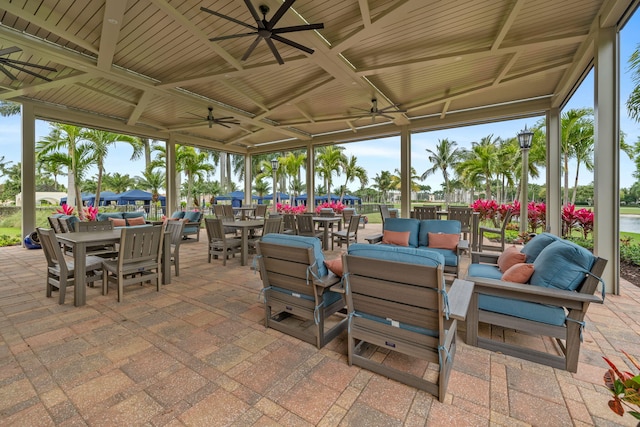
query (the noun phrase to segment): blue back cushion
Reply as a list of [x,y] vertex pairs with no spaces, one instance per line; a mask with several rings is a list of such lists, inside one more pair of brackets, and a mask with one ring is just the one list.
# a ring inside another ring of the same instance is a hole
[[130,218],[135,218],[140,217],[144,218],[145,217],[145,213],[143,212],[126,212],[124,213],[123,214],[123,218],[127,219]]
[[314,251],[315,260],[319,276],[324,276],[328,274],[328,270],[324,262],[324,256],[322,252],[321,241],[315,237],[311,237],[273,233],[265,235],[261,239],[261,241],[268,243],[297,247],[307,248],[312,247]]
[[371,258],[381,259],[389,261],[400,262],[432,266],[444,265],[444,256],[436,252],[428,250],[390,245],[374,245],[368,244],[356,243],[350,245],[348,251],[349,255]]
[[584,248],[572,242],[564,240],[557,240],[546,247],[537,257],[534,263],[534,272],[530,280],[530,284],[538,286],[551,287],[567,290],[576,290],[585,278],[585,274],[590,270],[595,261],[595,256]]
[[184,213],[183,219],[188,219],[189,222],[195,222],[199,221],[200,217],[200,212],[198,211],[188,211]]
[[402,218],[387,218],[384,223],[384,230],[400,232],[410,232],[409,242],[408,243],[410,247],[416,248],[418,245],[418,234],[420,225],[420,221],[416,219]]
[[526,263],[533,263],[544,248],[545,248],[552,243],[558,240],[561,240],[561,238],[555,235],[545,232],[537,235],[526,244],[520,252],[526,254]]
[[174,218],[182,219],[184,217],[185,213],[184,211],[176,211],[171,215],[171,219],[172,218],[176,219]]
[[119,219],[123,219],[123,213],[121,212],[111,212],[107,213],[98,213],[97,217],[95,218],[99,221],[104,221],[109,219],[110,218]]
[[503,274],[496,265],[488,264],[470,264],[468,268],[468,277],[477,277],[494,279],[501,280]]
[[428,246],[428,233],[460,234],[461,232],[461,223],[457,220],[420,220],[419,241],[419,246]]

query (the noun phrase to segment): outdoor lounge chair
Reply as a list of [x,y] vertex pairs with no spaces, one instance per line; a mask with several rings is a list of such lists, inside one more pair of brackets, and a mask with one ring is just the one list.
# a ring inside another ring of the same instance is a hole
[[[347,318],[336,313],[346,307],[342,293],[333,292],[330,288],[340,282],[340,278],[329,272],[324,264],[320,240],[312,237],[297,236],[281,234],[268,234],[256,243],[257,256],[263,287],[265,314],[265,326],[275,329],[321,348],[345,329]],[[329,327],[327,321],[328,317],[337,317],[336,322]]]
[[[478,246],[480,252],[487,249],[491,250],[496,251],[504,252],[505,248],[506,234],[506,228],[508,224],[511,221],[512,213],[509,209],[505,216],[502,220],[502,224],[500,228],[483,227],[479,227],[479,241]],[[498,244],[485,244],[484,239],[485,233],[489,233],[498,234]]]
[[[594,294],[607,261],[594,256],[584,248],[547,233],[542,233],[530,241],[521,251],[526,254],[526,265],[532,266],[533,274],[526,284],[503,281],[497,266],[498,254],[472,253],[472,262],[467,279],[475,283],[475,289],[467,318],[466,331],[466,344],[476,346],[572,372],[577,371],[584,319],[590,303],[603,303],[604,292],[600,298]],[[521,344],[503,342],[504,334],[491,331],[488,337],[480,337],[478,333],[478,323],[484,323],[539,336],[551,337],[558,344],[558,352],[551,349],[546,352],[527,347],[525,341]]]
[[[473,291],[473,284],[456,278],[450,290],[446,293],[443,271],[443,258],[441,254],[404,247],[398,248],[360,244],[354,244],[343,257],[344,281],[348,310],[348,362],[433,394],[441,403],[444,399],[456,350],[456,338],[457,320],[463,320]],[[423,375],[427,365],[419,362],[415,364],[410,363],[414,357],[439,366],[433,375]],[[404,354],[403,362],[399,364],[392,353]],[[405,371],[398,365],[409,366]],[[417,375],[414,369],[420,369]]]

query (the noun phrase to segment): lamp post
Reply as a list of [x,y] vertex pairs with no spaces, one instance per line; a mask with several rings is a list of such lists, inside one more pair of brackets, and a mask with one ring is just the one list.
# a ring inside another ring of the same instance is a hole
[[277,214],[277,189],[276,182],[277,178],[276,173],[277,175],[277,170],[279,167],[279,162],[277,158],[273,158],[271,161],[272,170],[273,178],[273,215]]
[[527,232],[528,214],[528,152],[531,146],[533,134],[533,132],[527,129],[525,124],[525,128],[517,135],[522,154],[522,171],[520,195],[520,233],[523,234]]

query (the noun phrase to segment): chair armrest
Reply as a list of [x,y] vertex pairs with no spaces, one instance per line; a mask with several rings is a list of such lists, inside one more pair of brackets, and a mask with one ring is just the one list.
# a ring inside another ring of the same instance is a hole
[[501,234],[501,229],[497,228],[481,227],[479,227],[479,231],[482,233],[485,232]]
[[469,242],[466,240],[461,240],[458,242],[457,249],[457,254],[459,255],[463,252],[469,250]]
[[470,302],[474,291],[474,283],[470,281],[459,279],[455,279],[448,293],[449,308],[450,312],[450,317],[461,321],[465,321]]
[[475,293],[490,295],[527,301],[563,307],[570,309],[581,309],[584,303],[603,303],[602,299],[595,295],[566,290],[536,286],[528,284],[522,284],[487,278],[469,276],[465,279],[475,282]]
[[343,294],[346,294],[346,290],[342,281],[340,281],[340,282],[330,287],[329,290],[335,292]]
[[326,275],[318,278],[314,278],[313,281],[316,286],[323,288],[329,288],[341,282],[341,278],[337,276],[334,273],[330,272]]
[[381,243],[383,238],[383,234],[377,234],[364,238],[371,244],[376,244]]
[[471,252],[471,255],[472,263],[477,264],[481,263],[496,264],[499,257],[499,254],[494,254],[483,252]]

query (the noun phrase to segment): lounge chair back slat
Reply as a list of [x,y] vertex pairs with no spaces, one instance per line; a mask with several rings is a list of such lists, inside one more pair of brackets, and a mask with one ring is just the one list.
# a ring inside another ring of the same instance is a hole
[[[430,293],[425,293],[420,285],[411,285],[404,283],[397,282],[392,289],[387,285],[391,282],[369,277],[355,276],[350,279],[350,287],[351,291],[354,295],[364,293],[377,298],[387,299],[393,297],[397,299],[399,303],[406,304],[411,304],[421,308],[432,309],[437,309],[438,294],[435,290]],[[388,295],[392,291],[395,295]]]

